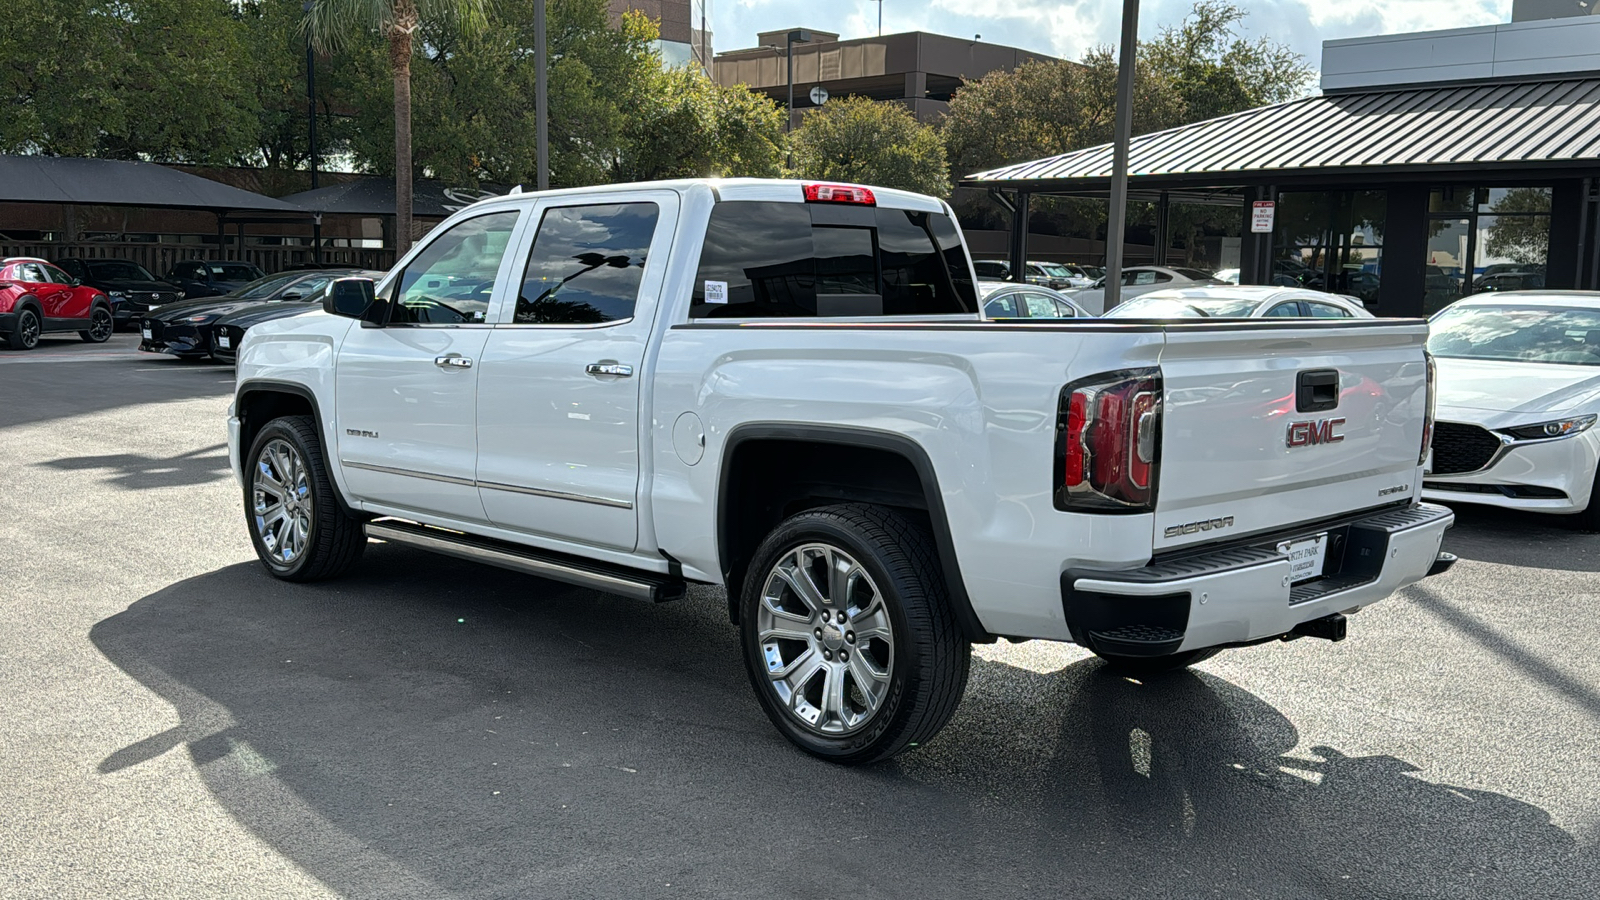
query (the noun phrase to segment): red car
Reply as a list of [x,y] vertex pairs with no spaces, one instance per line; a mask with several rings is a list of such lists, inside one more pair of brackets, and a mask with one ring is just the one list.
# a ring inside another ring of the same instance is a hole
[[85,286],[58,268],[41,259],[17,257],[0,260],[0,339],[12,350],[34,349],[42,334],[57,332],[77,332],[85,342],[99,343],[109,340],[115,327],[109,297],[97,289]]

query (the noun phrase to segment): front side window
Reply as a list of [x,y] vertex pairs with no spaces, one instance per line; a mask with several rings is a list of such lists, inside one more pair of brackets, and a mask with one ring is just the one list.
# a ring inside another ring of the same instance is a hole
[[1554,364],[1600,366],[1600,309],[1536,306],[1468,306],[1447,308],[1430,320],[1429,352],[1438,357]]
[[66,285],[71,283],[72,277],[60,269],[53,266],[46,265],[42,265],[41,268],[47,280],[51,283]]
[[979,308],[964,249],[954,223],[945,215],[880,208],[775,202],[725,201],[713,208],[694,286],[691,317],[783,317],[933,315],[977,312]]
[[986,302],[985,313],[990,319],[1013,318],[1019,317],[1017,295],[1013,293],[1007,293]]
[[513,319],[516,324],[598,324],[629,319],[634,315],[645,265],[659,217],[659,205],[649,202],[551,208],[545,211],[527,261]]
[[507,210],[475,217],[456,224],[436,238],[408,263],[395,282],[395,294],[388,321],[392,324],[462,324],[484,321],[497,274],[520,211]]
[[1348,318],[1352,315],[1343,308],[1330,304],[1318,302],[1306,302],[1306,306],[1311,317],[1316,318]]

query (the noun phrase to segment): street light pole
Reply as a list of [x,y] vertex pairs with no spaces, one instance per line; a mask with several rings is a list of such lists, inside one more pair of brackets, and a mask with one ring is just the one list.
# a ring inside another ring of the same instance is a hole
[[1109,203],[1107,237],[1107,259],[1104,294],[1104,311],[1108,312],[1120,302],[1127,209],[1129,150],[1131,140],[1133,89],[1136,60],[1138,21],[1138,0],[1123,0],[1123,16],[1114,129],[1113,169]]
[[547,63],[546,18],[546,0],[534,0],[534,15],[536,84],[536,143],[537,189],[542,192],[549,189]]
[[[812,39],[812,33],[806,29],[799,29],[786,33],[786,44],[788,93],[786,129],[786,134],[792,133],[794,106],[794,85],[793,46],[797,43],[809,43]],[[787,161],[788,168],[793,168],[792,147],[788,151]]]
[[[319,166],[317,149],[316,126],[315,57],[313,44],[308,33],[306,53],[308,119],[308,138],[310,185],[311,191],[319,188],[318,170]],[[321,264],[321,216],[319,212],[315,217],[313,227],[313,262]],[[305,0],[302,7],[304,13],[309,14],[315,6],[315,0]]]

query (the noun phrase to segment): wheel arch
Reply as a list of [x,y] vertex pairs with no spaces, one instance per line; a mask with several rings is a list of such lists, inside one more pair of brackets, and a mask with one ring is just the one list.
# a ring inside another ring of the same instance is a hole
[[295,415],[310,415],[323,442],[323,452],[339,506],[346,515],[358,516],[359,512],[352,507],[345,496],[337,464],[337,443],[330,432],[314,391],[302,384],[269,379],[252,379],[238,384],[235,396],[235,415],[240,421],[239,453],[241,469],[247,466],[246,458],[260,430],[273,419]]
[[[960,569],[936,473],[927,451],[913,439],[899,434],[850,426],[754,423],[733,428],[725,442],[721,458],[716,507],[718,561],[728,589],[729,620],[738,623],[738,600],[745,571],[760,542],[780,520],[805,509],[845,502],[876,503],[925,515],[935,542],[956,618],[966,639],[977,644],[994,642],[974,612]],[[785,473],[781,483],[769,477],[775,469]]]

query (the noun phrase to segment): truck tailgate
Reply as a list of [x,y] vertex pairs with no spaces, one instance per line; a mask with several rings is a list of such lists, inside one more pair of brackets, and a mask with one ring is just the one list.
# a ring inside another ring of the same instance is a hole
[[1420,486],[1419,457],[1427,406],[1426,323],[1363,320],[1353,323],[1291,323],[1240,322],[1170,325],[1161,359],[1165,398],[1154,538],[1156,552],[1287,529],[1347,513],[1416,498]]

